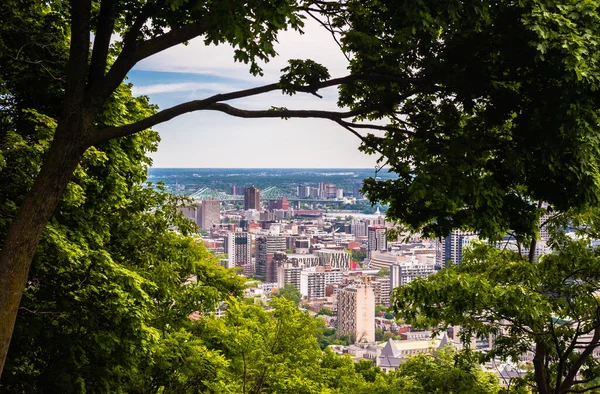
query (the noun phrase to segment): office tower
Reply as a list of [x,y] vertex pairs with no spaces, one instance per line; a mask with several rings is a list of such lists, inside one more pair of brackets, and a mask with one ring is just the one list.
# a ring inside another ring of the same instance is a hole
[[309,186],[299,185],[297,187],[297,192],[298,198],[302,199],[310,197],[310,192],[311,188]]
[[258,236],[256,240],[256,254],[255,275],[267,278],[267,265],[269,254],[272,260],[272,257],[275,252],[286,252],[286,237],[276,236]]
[[246,188],[244,194],[244,209],[247,210],[253,209],[257,211],[261,211],[260,200],[260,190],[252,186],[253,187]]
[[372,251],[383,251],[387,250],[386,228],[382,226],[368,226],[368,256],[370,259]]
[[373,288],[369,282],[363,282],[357,284],[351,285],[339,291],[338,298],[338,330],[340,335],[351,335],[356,343],[363,342],[375,342],[375,297]]

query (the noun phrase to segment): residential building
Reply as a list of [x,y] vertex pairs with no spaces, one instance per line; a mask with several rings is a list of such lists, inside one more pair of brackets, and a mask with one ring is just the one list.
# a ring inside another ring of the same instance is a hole
[[300,290],[300,280],[302,269],[301,267],[295,266],[291,263],[284,263],[278,267],[278,275],[277,282],[279,287],[282,288],[287,284],[291,284],[299,290]]
[[245,276],[254,274],[254,268],[251,255],[252,249],[252,237],[246,232],[238,232],[229,232],[225,243],[230,267],[243,267]]
[[435,272],[435,266],[434,259],[427,263],[422,263],[416,259],[409,261],[395,263],[390,266],[390,289],[407,284],[419,277],[427,277]]
[[368,226],[368,257],[369,259],[374,251],[383,251],[387,250],[386,228],[382,226]]
[[208,230],[212,229],[214,225],[220,224],[220,216],[221,202],[218,200],[213,199],[209,200],[202,200],[198,211],[197,223],[201,230]]
[[390,282],[390,276],[385,276],[383,277],[379,277],[372,280],[371,283],[373,287],[375,298],[375,304],[377,305],[390,306],[390,295],[391,291]]
[[354,338],[355,342],[375,342],[375,297],[373,288],[369,281],[353,284],[339,291],[338,296],[338,330],[341,335],[349,335]]
[[286,237],[278,236],[266,236],[257,236],[256,241],[256,254],[255,275],[267,278],[267,268],[268,254],[272,258],[275,252],[286,252]]

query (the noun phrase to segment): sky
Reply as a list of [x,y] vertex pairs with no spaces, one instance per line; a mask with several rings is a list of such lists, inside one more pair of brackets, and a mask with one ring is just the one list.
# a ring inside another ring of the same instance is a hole
[[[358,151],[359,139],[333,122],[319,119],[242,119],[211,111],[200,111],[178,117],[155,127],[162,138],[157,152],[152,155],[154,168],[373,168],[377,158]],[[138,63],[128,76],[128,81],[134,84],[133,93],[148,95],[151,101],[162,109],[187,101],[276,82],[289,59],[311,59],[327,67],[332,77],[346,76],[347,61],[328,32],[311,20],[307,20],[303,36],[294,31],[285,31],[279,34],[279,42],[275,46],[278,56],[263,66],[264,77],[254,77],[248,72],[249,65],[233,62],[233,49],[226,45],[206,47],[201,39],[192,40],[187,46],[181,45],[159,53]],[[228,102],[232,105],[247,109],[268,109],[272,106],[285,107],[289,109],[313,109],[336,110],[337,89],[331,88],[320,91],[323,99],[307,94],[299,94],[292,97],[276,92]]]

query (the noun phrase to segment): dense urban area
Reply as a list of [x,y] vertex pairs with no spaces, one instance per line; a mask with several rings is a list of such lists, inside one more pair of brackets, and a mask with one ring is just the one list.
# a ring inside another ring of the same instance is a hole
[[[413,327],[395,316],[389,300],[393,290],[418,278],[428,277],[449,264],[461,264],[464,251],[471,242],[478,239],[476,233],[456,230],[446,237],[434,239],[423,238],[420,234],[398,233],[396,224],[388,222],[377,206],[372,214],[365,214],[356,207],[372,206],[361,192],[363,177],[374,174],[372,170],[250,169],[150,169],[150,180],[164,184],[171,192],[187,197],[178,210],[197,225],[203,243],[215,256],[223,267],[236,269],[237,273],[247,278],[245,296],[268,309],[271,298],[282,293],[294,300],[300,308],[325,321],[329,336],[320,339],[320,343],[341,355],[349,355],[354,361],[367,360],[384,372],[395,371],[404,360],[419,354],[429,354],[445,347],[460,349],[464,347],[458,334],[459,326],[436,332]],[[516,363],[505,360],[491,360],[481,367],[486,371],[495,374],[503,386],[509,387],[511,379],[525,376],[534,354],[525,352]],[[495,335],[490,335],[472,338],[468,346],[481,351],[491,351]],[[533,251],[534,259],[549,252],[547,231],[542,231]],[[497,243],[497,248],[517,250],[517,243],[508,233],[504,240]],[[376,174],[386,178],[391,176],[384,170]],[[224,303],[217,315],[225,313]],[[540,225],[548,219],[547,215],[541,218]],[[252,182],[262,185],[263,189],[253,186]]]

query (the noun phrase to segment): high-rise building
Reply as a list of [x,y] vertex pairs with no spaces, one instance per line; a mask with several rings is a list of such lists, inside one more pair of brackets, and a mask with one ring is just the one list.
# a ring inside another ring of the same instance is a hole
[[390,277],[385,276],[383,277],[378,277],[374,279],[371,283],[373,287],[375,298],[375,304],[377,305],[390,306],[390,298],[391,292],[390,281]]
[[254,274],[254,267],[252,263],[251,251],[252,247],[252,241],[251,236],[247,233],[238,231],[229,233],[226,238],[224,243],[225,247],[225,251],[228,255],[229,267],[244,267],[244,275],[249,275]]
[[460,264],[462,261],[464,248],[478,237],[473,233],[460,230],[455,230],[450,233],[450,235],[444,238],[444,265],[451,261],[455,264]]
[[338,294],[338,330],[341,335],[349,335],[354,338],[356,343],[363,342],[375,342],[375,297],[373,288],[370,282],[363,282],[352,285],[340,290]]
[[259,211],[261,210],[260,201],[260,190],[252,186],[245,189],[244,196],[244,209],[247,210],[253,209]]
[[325,193],[323,197],[326,198],[336,198],[336,185],[331,183],[327,183],[329,184],[325,184]]
[[303,269],[300,275],[300,291],[302,295],[308,297],[309,299],[318,298],[322,298],[326,296],[326,287],[333,284],[340,283],[343,277],[342,272],[338,270],[332,270],[331,267],[325,267],[320,266],[316,267],[312,267]]
[[290,284],[300,290],[300,280],[302,269],[303,267],[295,266],[291,263],[286,263],[279,265],[278,270],[277,281],[279,288],[283,288],[286,284]]
[[363,237],[367,235],[367,229],[366,224],[364,221],[360,220],[353,220],[351,224],[351,233],[356,237]]
[[276,236],[258,236],[256,239],[256,254],[255,275],[267,278],[267,264],[269,255],[270,253],[272,259],[274,252],[282,252],[286,251],[286,237]]
[[299,199],[302,199],[310,197],[310,191],[312,189],[308,186],[302,185],[298,185],[297,188],[297,194]]
[[218,225],[220,222],[220,214],[221,202],[217,200],[211,199],[213,200],[207,200],[201,201],[200,208],[198,211],[197,223],[202,230],[208,230],[213,228],[213,225]]
[[386,228],[382,226],[368,226],[368,257],[370,258],[372,251],[383,251],[387,250]]

